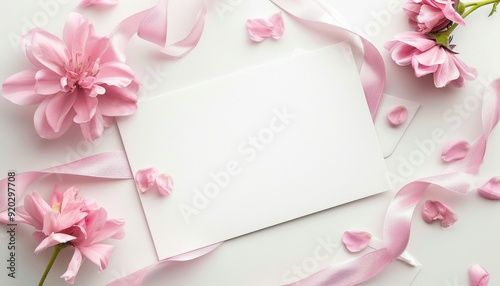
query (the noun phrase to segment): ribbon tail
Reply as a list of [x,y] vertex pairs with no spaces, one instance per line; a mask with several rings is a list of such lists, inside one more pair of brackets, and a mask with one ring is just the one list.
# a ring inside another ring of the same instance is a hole
[[170,262],[180,262],[193,260],[201,257],[213,251],[219,247],[224,242],[220,242],[215,244],[172,257],[167,259],[161,260],[155,263],[137,271],[133,273],[111,282],[106,286],[141,286],[148,273],[154,268],[159,265]]
[[[90,156],[68,163],[38,171],[21,173],[17,174],[16,185],[16,198],[20,199],[23,195],[25,190],[35,181],[44,176],[52,174],[72,175],[101,178],[118,179],[128,179],[133,178],[125,152],[110,152]],[[7,178],[0,181],[0,186],[2,193],[0,200],[0,212],[5,212],[8,207],[8,203],[7,199],[8,189]]]
[[270,0],[276,5],[291,15],[301,20],[306,21],[325,24],[331,28],[347,32],[357,37],[361,40],[363,47],[363,56],[364,60],[360,72],[361,81],[372,119],[375,119],[383,94],[386,80],[386,76],[385,65],[382,56],[376,47],[369,41],[358,34],[345,27],[348,26],[347,21],[334,9],[323,2],[319,0],[310,1],[308,0],[297,0],[293,1],[287,0]]

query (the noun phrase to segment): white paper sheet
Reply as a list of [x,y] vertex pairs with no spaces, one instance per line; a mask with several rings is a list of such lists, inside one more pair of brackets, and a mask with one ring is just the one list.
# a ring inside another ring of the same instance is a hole
[[234,74],[141,102],[139,111],[134,115],[118,122],[125,148],[133,171],[152,166],[174,178],[174,192],[165,199],[153,192],[140,195],[159,260],[265,228],[391,189],[385,178],[386,168],[352,55],[347,45],[340,44]]

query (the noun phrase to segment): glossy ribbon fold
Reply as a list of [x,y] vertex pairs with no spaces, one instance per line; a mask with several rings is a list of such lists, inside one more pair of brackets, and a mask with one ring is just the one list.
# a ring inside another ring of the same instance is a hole
[[[125,152],[110,152],[90,156],[65,164],[60,165],[37,171],[25,172],[16,174],[16,197],[20,199],[23,195],[25,190],[35,181],[47,175],[53,174],[68,175],[114,179],[129,179],[133,178]],[[0,198],[0,210],[3,216],[8,207],[6,195],[2,195]],[[7,178],[0,181],[0,189],[3,193],[1,194],[7,194]]]
[[197,16],[192,22],[192,27],[189,33],[180,40],[171,44],[167,45],[167,39],[169,23],[168,18],[169,4],[169,0],[160,0],[158,4],[153,7],[137,13],[123,20],[114,30],[111,35],[111,40],[112,46],[115,50],[121,61],[125,61],[126,58],[125,53],[127,45],[131,38],[136,34],[141,38],[145,40],[153,43],[162,47],[161,51],[168,56],[174,58],[179,58],[188,54],[191,50],[195,48],[199,41],[203,32],[204,26],[204,19],[207,9],[206,1],[199,1],[199,5],[197,5]]
[[378,50],[371,42],[347,28],[347,22],[334,8],[329,6],[323,2],[318,0],[270,0],[276,5],[291,15],[302,21],[324,24],[334,32],[347,32],[360,38],[363,48],[363,63],[361,67],[360,74],[361,81],[369,108],[371,113],[372,119],[374,119],[381,101],[383,95],[386,78],[386,74],[384,62],[382,56]]
[[384,224],[384,248],[373,251],[359,257],[328,267],[297,282],[288,285],[314,286],[321,285],[352,286],[366,281],[374,277],[405,251],[410,237],[412,217],[427,188],[432,185],[443,189],[461,194],[465,194],[478,188],[475,183],[477,179],[476,175],[483,161],[489,135],[497,124],[500,116],[500,79],[496,79],[488,88],[483,96],[482,114],[483,132],[471,147],[470,151],[464,159],[457,161],[445,170],[444,174],[413,181],[401,188],[390,203]]

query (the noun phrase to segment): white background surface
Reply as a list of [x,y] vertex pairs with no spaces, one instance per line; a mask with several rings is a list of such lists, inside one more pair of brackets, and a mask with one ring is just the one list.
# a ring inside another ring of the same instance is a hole
[[[488,82],[500,76],[498,52],[500,40],[493,31],[500,23],[500,14],[487,18],[488,8],[480,9],[468,18],[467,27],[457,29],[454,39],[460,59],[479,70],[478,80],[466,83],[465,89],[452,88],[434,89],[431,78],[416,79],[409,68],[398,67],[389,58],[382,45],[397,33],[409,29],[405,15],[393,8],[403,1],[345,1],[329,0],[353,25],[366,34],[380,50],[386,60],[387,76],[386,93],[420,103],[421,108],[395,152],[386,161],[389,170],[400,178],[393,181],[396,190],[413,179],[437,174],[445,168],[439,157],[442,148],[449,140],[461,138],[473,140],[480,132],[480,112],[475,95]],[[394,193],[386,193],[226,242],[212,254],[195,261],[161,268],[146,280],[146,285],[278,285],[284,283],[298,267],[303,275],[325,266],[340,257],[340,249],[334,247],[345,229],[365,229],[380,237],[385,210]],[[267,1],[215,0],[207,14],[206,29],[198,47],[184,59],[177,61],[165,60],[156,52],[156,48],[134,37],[128,51],[128,61],[140,79],[150,84],[142,89],[142,96],[150,97],[276,58],[287,56],[296,48],[313,49],[338,41],[333,37],[327,37],[285,15],[285,37],[279,41],[268,40],[258,45],[248,42],[244,25],[246,18],[266,17],[280,10]],[[438,199],[452,207],[460,217],[457,224],[448,229],[441,229],[438,224],[426,225],[416,212],[408,249],[424,266],[411,285],[468,285],[467,266],[476,263],[484,265],[491,273],[490,286],[499,284],[500,267],[496,259],[500,254],[499,207],[497,202],[487,201],[474,194],[459,196],[436,190],[425,197]],[[92,197],[107,209],[110,217],[123,217],[126,221],[127,238],[120,241],[109,241],[116,247],[107,270],[97,275],[95,264],[85,261],[74,285],[102,285],[154,262],[156,258],[133,181],[90,180],[81,178],[52,176],[41,180],[29,188],[48,194],[55,183],[63,189],[76,184],[84,196]],[[37,170],[97,153],[123,149],[116,125],[109,128],[98,142],[91,146],[82,139],[79,129],[74,128],[58,140],[46,141],[36,135],[32,120],[35,107],[18,106],[0,98],[0,139],[0,177],[4,177],[11,168],[20,171]],[[0,49],[0,82],[16,72],[31,67],[24,54],[10,43],[9,36],[22,34],[27,21],[60,36],[68,14],[76,9],[76,1],[12,1],[3,1],[0,5],[2,19]],[[29,227],[18,227],[18,250],[17,278],[11,281],[2,265],[0,275],[0,285],[33,285],[37,283],[50,257],[50,250],[37,255],[32,252],[36,246]],[[99,34],[109,33],[120,20],[155,3],[151,0],[139,2],[122,0],[119,5],[109,10],[78,10],[94,23]],[[398,285],[415,271],[397,261],[368,285]],[[496,129],[490,140],[481,174],[485,176],[499,175],[500,133]],[[66,285],[59,277],[64,273],[72,253],[68,249],[60,255],[45,285]],[[6,261],[5,230],[1,229],[0,261]],[[435,130],[444,130],[447,140],[429,143]],[[324,245],[331,245],[323,249],[329,254],[327,259],[315,259],[315,250]],[[424,141],[430,152],[419,160],[413,160],[422,149]],[[56,3],[48,11],[43,4]],[[282,46],[291,48],[283,52]],[[461,114],[455,110],[464,109]],[[412,161],[408,167],[405,161]]]

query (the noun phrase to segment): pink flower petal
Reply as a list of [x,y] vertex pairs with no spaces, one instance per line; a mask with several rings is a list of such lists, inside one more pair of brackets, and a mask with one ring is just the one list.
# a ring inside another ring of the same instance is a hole
[[454,224],[458,220],[457,216],[453,210],[447,206],[438,201],[432,200],[427,200],[424,204],[422,212],[422,215],[425,222],[430,223],[436,220],[441,220],[441,227],[446,228]]
[[80,251],[76,248],[66,271],[60,278],[64,278],[67,283],[73,284],[76,276],[79,270],[82,263],[82,255]]
[[95,243],[88,246],[78,247],[82,254],[93,263],[98,266],[99,272],[104,270],[107,266],[114,246],[105,244],[97,244]]
[[478,189],[478,193],[483,197],[490,200],[500,200],[500,177],[492,177],[488,182]]
[[36,83],[35,77],[36,71],[34,70],[26,70],[11,76],[4,81],[2,85],[2,95],[7,99],[16,104],[22,105],[26,105],[37,104],[41,103],[46,97],[45,95],[39,94],[35,91]]
[[158,173],[156,169],[156,168],[151,167],[149,168],[145,168],[137,171],[136,174],[135,178],[136,184],[141,193],[143,193],[149,190],[153,187],[156,182],[156,178]]
[[347,250],[354,253],[362,251],[367,247],[370,241],[372,236],[370,233],[363,231],[347,231],[343,233],[342,241],[344,245]]
[[70,53],[64,43],[60,39],[49,33],[41,30],[33,35],[31,48],[34,57],[42,64],[46,67],[60,75],[64,75],[66,72],[65,68],[64,68],[69,61],[70,57]]
[[137,91],[136,86],[139,86],[134,82],[125,88],[121,88],[113,86],[105,86],[106,90],[106,94],[102,96],[98,97],[99,103],[99,109],[102,114],[106,116],[125,116],[133,114],[137,110],[138,106],[137,101]]
[[172,192],[173,188],[173,180],[170,175],[164,174],[159,174],[156,178],[156,184],[159,192],[162,196],[166,196],[170,194]]
[[47,95],[55,94],[62,90],[61,81],[61,76],[53,71],[46,69],[42,69],[37,72],[35,76],[36,81],[36,85],[35,89],[38,94]]
[[34,122],[35,128],[40,137],[47,139],[54,139],[59,137],[67,131],[73,122],[72,117],[73,111],[69,112],[60,126],[59,132],[54,131],[54,130],[48,122],[46,114],[47,106],[51,98],[50,96],[40,104],[35,113],[34,118]]
[[87,94],[88,91],[80,90],[72,93],[76,95],[76,99],[72,105],[76,113],[75,117],[73,119],[75,123],[85,123],[90,121],[95,115],[97,110],[98,100],[96,97],[92,97]]
[[249,39],[256,42],[261,42],[269,37],[273,34],[273,28],[272,23],[265,19],[248,19],[246,25],[247,23],[247,30],[249,35]]
[[113,86],[122,87],[126,87],[131,83],[134,78],[134,74],[130,67],[122,63],[116,62],[105,64],[100,65],[99,73],[97,74],[96,83],[98,84],[102,83]]
[[406,107],[402,106],[397,106],[393,108],[388,112],[387,117],[389,121],[390,124],[395,127],[402,125],[407,119],[408,115],[408,111]]
[[452,142],[445,146],[445,147],[441,155],[443,161],[448,162],[459,160],[464,158],[468,153],[470,146],[470,145],[467,141],[463,140],[457,140],[459,141]]
[[284,32],[284,23],[281,12],[278,12],[270,17],[269,21],[272,23],[273,27],[272,37],[275,39],[279,39],[283,36]]
[[59,244],[68,242],[72,240],[76,239],[76,237],[66,234],[62,233],[52,233],[44,239],[37,247],[34,252],[38,254],[40,252],[48,248],[49,247]]
[[111,7],[117,5],[119,1],[117,0],[81,0],[78,6],[81,7],[87,7],[91,6],[102,7]]
[[54,132],[59,132],[68,114],[72,109],[74,103],[77,99],[77,95],[74,93],[69,94],[63,93],[58,93],[51,98],[48,103],[45,113],[46,118],[48,123]]
[[473,286],[484,286],[488,285],[488,284],[490,276],[489,272],[482,266],[477,264],[470,267],[469,268],[468,273],[469,271],[470,285]]
[[88,142],[92,142],[96,140],[96,139],[100,137],[104,130],[104,127],[105,121],[101,113],[100,112],[96,112],[95,114],[89,122],[81,123],[80,125],[82,133],[84,137]]

